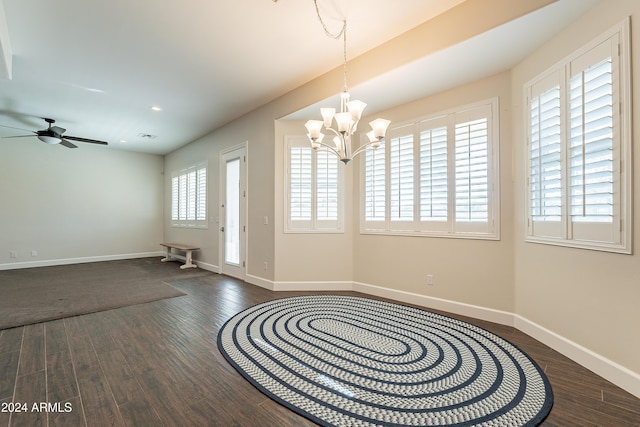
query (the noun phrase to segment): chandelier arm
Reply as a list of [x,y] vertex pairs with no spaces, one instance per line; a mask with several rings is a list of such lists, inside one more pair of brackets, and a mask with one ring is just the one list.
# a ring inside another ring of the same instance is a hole
[[365,150],[369,147],[373,145],[376,142],[368,142],[358,147],[352,154],[352,158],[356,156],[360,153]]
[[[347,146],[343,132],[340,132],[331,127],[325,127],[325,130],[331,131],[336,136],[340,139],[341,145],[342,146],[340,151],[344,151],[345,157],[347,154]],[[338,150],[334,149],[330,146],[323,143],[321,143],[321,144],[325,145],[333,150],[338,156],[338,157],[342,158],[342,155],[340,155]]]
[[342,157],[338,151],[336,149],[329,145],[323,142],[314,142],[326,148],[332,152],[339,158],[341,158]]
[[329,131],[333,132],[336,136],[340,137],[341,135],[341,133],[340,132],[335,130],[334,128],[330,127],[325,127],[324,129],[328,131]]

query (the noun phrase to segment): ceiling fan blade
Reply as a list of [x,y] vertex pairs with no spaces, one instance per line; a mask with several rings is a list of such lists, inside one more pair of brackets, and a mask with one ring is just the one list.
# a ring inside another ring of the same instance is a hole
[[65,129],[57,126],[53,126],[49,128],[55,133],[60,135],[64,133],[67,130]]
[[0,127],[2,127],[14,129],[20,130],[28,132],[33,132],[33,131],[21,128],[10,126],[0,124]]
[[82,142],[98,144],[103,145],[108,145],[108,143],[103,141],[96,140],[83,138],[71,136],[65,136],[64,138],[68,140],[78,141]]
[[1,138],[14,138],[29,137],[36,136],[34,135],[17,135],[13,136],[5,136]]
[[78,147],[74,144],[64,139],[61,139],[60,145],[62,145],[68,148],[76,148]]

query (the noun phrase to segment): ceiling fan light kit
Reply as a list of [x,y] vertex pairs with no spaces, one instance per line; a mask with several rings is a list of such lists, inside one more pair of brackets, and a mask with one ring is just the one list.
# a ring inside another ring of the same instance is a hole
[[38,135],[37,138],[43,142],[47,143],[48,144],[59,144],[61,141],[61,139],[54,136],[42,135]]

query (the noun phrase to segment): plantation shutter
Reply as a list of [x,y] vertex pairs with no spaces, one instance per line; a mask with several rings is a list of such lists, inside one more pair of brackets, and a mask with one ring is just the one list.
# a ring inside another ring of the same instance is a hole
[[179,192],[178,190],[179,198],[179,221],[187,221],[187,207],[188,203],[187,196],[188,182],[187,175],[183,173],[179,177]]
[[196,216],[197,221],[206,221],[207,217],[206,207],[207,181],[207,168],[203,166],[198,168],[196,172],[197,176],[197,180],[196,184],[197,188]]
[[530,123],[529,146],[529,205],[528,234],[537,236],[558,237],[562,236],[562,158],[561,117],[561,99],[559,79],[558,73],[554,73],[541,81],[531,86],[529,96],[529,119]]
[[396,230],[413,229],[412,223],[414,219],[414,162],[413,149],[414,143],[413,126],[405,126],[391,130],[389,161],[390,189],[389,191],[390,203],[390,220],[397,223],[393,224],[391,228]]
[[[173,223],[179,220],[179,176],[172,176],[171,197],[171,217]],[[176,226],[176,223],[171,224]]]
[[532,82],[526,84],[529,107],[529,173],[528,226],[527,241],[624,253],[631,253],[631,231],[632,164],[631,94],[630,85],[631,71],[629,18],[619,24]]
[[290,217],[291,222],[306,221],[301,225],[309,227],[311,219],[312,195],[312,170],[311,165],[312,147],[290,147],[290,161],[289,165],[290,177],[289,201]]
[[297,135],[285,137],[287,168],[288,173],[285,182],[285,188],[287,204],[287,231],[296,232],[331,232],[342,231],[342,187],[341,170],[339,160],[332,152],[322,149],[315,150],[311,147],[307,136]]
[[383,141],[377,149],[366,149],[364,157],[364,166],[365,170],[364,177],[364,216],[365,222],[376,222],[379,224],[365,224],[365,228],[370,229],[378,229],[383,228],[386,220],[386,180],[385,149],[385,144]]
[[325,150],[317,150],[315,158],[315,204],[316,208],[315,229],[336,229],[341,227],[340,220],[340,211],[341,207],[340,198],[340,165],[338,157],[332,153]]
[[186,193],[187,201],[187,221],[195,221],[196,213],[196,171],[194,170],[187,174],[187,195]]
[[440,229],[444,229],[448,220],[448,181],[449,170],[448,165],[448,140],[447,117],[443,117],[420,122],[419,188],[420,221],[429,221],[428,230],[436,229],[434,222],[442,222]]
[[569,142],[569,203],[571,226],[570,232],[572,239],[608,242],[618,241],[617,230],[614,224],[614,206],[619,195],[615,185],[616,181],[614,163],[614,108],[612,42],[607,40],[570,63],[569,102],[570,137]]
[[491,134],[489,118],[491,114],[491,106],[483,106],[455,114],[455,153],[455,184],[454,188],[455,196],[455,230],[461,232],[488,232],[492,225],[489,220],[491,216],[490,207],[490,195],[489,180],[490,166],[489,139]]
[[207,186],[206,174],[207,166],[205,162],[172,173],[171,190],[171,212],[172,226],[179,227],[190,227],[207,228],[207,206],[206,202]]

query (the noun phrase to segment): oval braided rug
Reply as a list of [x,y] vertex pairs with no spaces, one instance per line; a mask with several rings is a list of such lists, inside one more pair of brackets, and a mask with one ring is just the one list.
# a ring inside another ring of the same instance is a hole
[[540,424],[552,409],[553,397],[550,385],[545,375],[531,358],[509,342],[479,327],[449,317],[402,305],[359,297],[320,295],[279,299],[254,306],[237,314],[225,323],[218,335],[218,346],[222,354],[247,380],[272,399],[321,425],[350,426],[384,425],[389,426],[532,426]]

